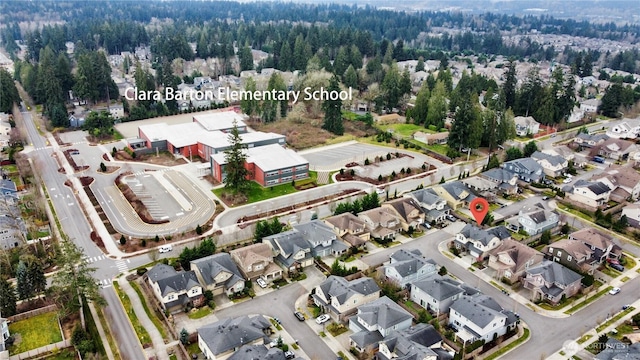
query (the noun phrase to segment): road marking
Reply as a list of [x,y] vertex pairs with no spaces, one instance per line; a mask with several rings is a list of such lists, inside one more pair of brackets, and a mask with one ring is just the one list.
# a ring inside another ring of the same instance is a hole
[[75,204],[72,202],[67,204],[69,205],[67,206],[72,206]]
[[178,212],[180,213],[176,213],[176,216],[181,216],[185,214],[182,212]]
[[122,272],[128,271],[128,266],[126,262],[122,260],[118,260],[117,262],[116,260],[116,266],[119,271]]

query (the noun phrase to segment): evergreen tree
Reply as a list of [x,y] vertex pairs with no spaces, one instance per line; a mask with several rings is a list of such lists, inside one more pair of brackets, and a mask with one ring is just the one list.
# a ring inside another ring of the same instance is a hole
[[0,112],[11,113],[13,105],[19,103],[20,99],[17,89],[10,73],[7,72],[4,68],[0,68],[0,94],[2,94],[0,97]]
[[516,81],[517,83],[516,74],[516,65],[514,61],[510,60],[506,67],[505,74],[505,81],[503,85],[503,90],[505,97],[505,108],[513,108],[515,103],[516,93]]
[[353,65],[349,65],[349,66],[344,74],[344,77],[343,82],[345,86],[352,88],[358,88],[358,76],[356,71]]
[[523,152],[524,157],[530,157],[534,152],[538,151],[538,149],[535,141],[532,140],[525,145]]
[[[264,122],[271,122],[275,121],[280,118],[286,117],[287,108],[288,104],[286,100],[280,101],[273,99],[263,100],[262,111],[262,118]],[[268,83],[267,90],[268,91],[276,90],[276,92],[285,91],[286,87],[284,81],[282,77],[279,73],[273,73],[270,78]]]
[[245,150],[247,147],[243,142],[234,119],[233,127],[228,136],[230,147],[224,151],[226,164],[225,169],[226,176],[224,180],[225,188],[235,193],[244,192],[249,186],[249,180],[246,179],[250,172],[245,168],[246,156]]
[[334,73],[339,76],[343,76],[348,68],[351,62],[351,57],[349,52],[349,47],[343,45],[338,51],[333,65]]
[[293,64],[294,70],[299,70],[303,71],[307,68],[307,64],[312,55],[310,43],[305,42],[303,35],[299,34],[296,38],[294,45],[293,56]]
[[430,99],[430,95],[428,87],[425,81],[418,93],[416,98],[415,105],[411,110],[409,116],[415,124],[425,124],[425,126],[431,125],[425,122],[427,122],[428,107]]
[[444,128],[444,122],[447,112],[446,92],[445,85],[441,80],[436,83],[432,93],[429,99],[428,110],[427,114],[426,125],[434,125],[439,129]]
[[[335,100],[328,99],[323,102],[322,106],[324,113],[324,122],[322,128],[336,135],[342,135],[344,132],[341,109],[342,107],[342,101],[338,98]],[[335,76],[331,78],[329,87],[326,89],[330,93],[340,91],[338,80]]]
[[421,55],[418,60],[418,62],[415,69],[416,72],[423,71],[425,70],[425,66],[423,57]]
[[287,40],[284,40],[281,46],[280,53],[278,59],[277,65],[279,70],[283,71],[287,71],[291,70],[292,64],[292,52],[291,47]]
[[[242,108],[243,113],[247,114],[251,118],[258,114],[259,106],[259,102],[255,98],[246,96],[241,99],[240,104],[241,110]],[[253,78],[249,78],[246,82],[245,87],[245,91],[251,93],[255,93],[256,89],[256,83]]]
[[0,312],[3,317],[11,316],[16,314],[16,293],[14,288],[12,284],[7,279],[0,277]]
[[19,300],[27,300],[33,297],[34,293],[30,283],[29,282],[28,271],[27,266],[24,261],[21,260],[18,265],[16,272],[16,290]]
[[525,156],[523,154],[522,152],[519,148],[515,147],[511,147],[506,150],[506,156],[505,161],[509,161],[519,159]]
[[251,49],[248,45],[245,45],[245,46],[241,48],[238,54],[240,66],[240,70],[242,71],[249,70],[253,70],[254,66],[253,59],[253,57]]
[[461,106],[459,106],[455,114],[455,118],[449,135],[448,142],[450,148],[460,151],[464,147],[475,149],[479,147],[483,132],[482,130],[483,125],[477,104],[477,96],[475,94],[467,101],[463,102]]

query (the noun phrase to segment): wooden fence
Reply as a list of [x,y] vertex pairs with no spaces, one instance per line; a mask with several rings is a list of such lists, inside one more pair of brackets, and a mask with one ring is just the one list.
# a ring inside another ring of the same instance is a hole
[[11,322],[15,322],[29,318],[35,316],[45,313],[58,310],[57,309],[57,305],[53,304],[47,306],[30,311],[21,313],[11,316],[7,317]]
[[10,356],[8,360],[19,360],[32,358],[44,354],[57,351],[61,349],[67,348],[72,346],[71,340],[67,339],[69,340],[64,340],[56,343],[47,345],[25,352]]

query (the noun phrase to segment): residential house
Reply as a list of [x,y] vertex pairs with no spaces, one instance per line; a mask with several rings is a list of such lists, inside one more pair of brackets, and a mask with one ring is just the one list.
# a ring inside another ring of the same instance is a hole
[[418,280],[411,283],[410,297],[412,301],[424,308],[434,313],[439,314],[446,313],[453,302],[465,293],[465,288],[463,288],[463,284],[455,280],[447,275],[443,276],[435,274],[422,280]]
[[572,141],[578,145],[579,149],[588,148],[592,148],[596,147],[600,145],[610,137],[605,134],[591,134],[579,133]]
[[628,344],[624,342],[618,340],[614,338],[608,338],[604,348],[595,356],[594,360],[625,360],[640,359],[640,343],[636,342],[637,343]]
[[4,318],[0,318],[0,353],[7,350],[7,348],[5,345],[7,340],[10,336],[8,324],[8,319]]
[[15,195],[17,192],[17,185],[10,179],[6,179],[2,178],[1,180],[0,178],[0,194],[7,195]]
[[172,312],[177,312],[181,311],[187,306],[201,306],[204,302],[203,289],[196,276],[195,271],[182,271],[178,272],[171,266],[160,263],[151,268],[145,275],[150,285],[159,301],[165,310]]
[[568,167],[568,159],[558,155],[552,155],[539,151],[535,151],[531,156],[542,168],[546,176],[553,177],[557,177],[561,176],[565,172]]
[[559,217],[557,213],[547,210],[542,207],[535,207],[532,209],[526,209],[520,210],[517,219],[515,226],[511,224],[507,226],[512,230],[516,232],[521,230],[525,231],[528,235],[533,236],[554,228],[558,225]]
[[370,235],[375,239],[386,240],[396,239],[395,238],[402,228],[400,217],[391,210],[384,207],[378,207],[373,209],[361,212],[358,215],[365,223],[369,230]]
[[234,318],[226,318],[204,326],[197,329],[198,337],[198,345],[200,350],[204,354],[205,358],[210,360],[225,359],[245,345],[263,345],[269,342],[269,336],[271,332],[271,324],[262,314],[250,317],[245,315]]
[[384,296],[369,303],[359,306],[357,310],[357,314],[349,319],[349,329],[354,332],[350,337],[350,346],[354,347],[361,352],[377,347],[378,343],[386,337],[393,331],[406,329],[410,327],[413,319],[413,315],[389,298]]
[[592,249],[590,250],[594,251],[594,256],[600,263],[604,262],[607,258],[620,258],[622,254],[621,249],[611,238],[591,227],[586,227],[568,235],[570,240],[581,242]]
[[602,182],[591,182],[584,180],[577,180],[574,184],[570,192],[567,194],[570,199],[584,205],[592,208],[596,208],[605,204],[609,201],[610,196],[612,189]]
[[346,280],[345,278],[332,275],[315,288],[315,293],[312,295],[314,303],[321,308],[323,312],[328,314],[337,321],[343,321],[348,316],[354,313],[359,306],[366,304],[380,297],[380,289],[377,284],[372,278],[364,277],[352,280]]
[[413,134],[413,138],[418,141],[431,145],[436,144],[446,144],[449,136],[449,132],[427,133],[421,132],[419,131]]
[[627,139],[633,139],[637,138],[640,132],[640,126],[632,126],[626,122],[622,122],[607,129],[606,133],[610,138]]
[[229,254],[237,265],[244,278],[253,280],[261,278],[268,282],[278,279],[282,277],[282,269],[274,263],[271,247],[265,243],[258,243],[230,251]]
[[311,250],[311,255],[314,257],[324,257],[329,255],[338,256],[346,252],[348,246],[344,243],[338,240],[337,236],[333,229],[321,220],[312,220],[312,221],[300,224],[294,225],[293,229],[302,235],[303,239],[308,242]]
[[634,142],[626,140],[614,138],[609,138],[597,147],[597,154],[606,158],[617,160],[627,160],[631,154],[636,153],[638,149]]
[[483,340],[487,342],[494,340],[512,330],[516,327],[518,320],[515,314],[510,311],[504,309],[492,298],[486,295],[479,293],[471,296],[465,295],[454,301],[450,308],[449,317],[449,323],[458,329],[455,336],[465,343],[472,343],[478,340]]
[[401,249],[391,254],[389,263],[382,267],[386,279],[392,281],[403,288],[407,288],[410,283],[423,279],[436,273],[437,271],[437,264],[431,259],[423,257],[419,249],[409,250]]
[[543,251],[547,259],[557,262],[576,271],[584,273],[593,274],[600,264],[594,256],[595,251],[581,242],[568,239],[563,239],[545,247]]
[[400,198],[388,201],[383,203],[381,206],[387,208],[398,216],[401,221],[401,226],[404,231],[409,231],[409,228],[418,229],[418,226],[424,224],[425,220],[425,213],[417,202],[411,198]]
[[601,102],[599,99],[587,99],[589,100],[582,101],[580,104],[580,110],[584,112],[585,113],[590,113],[595,114]]
[[18,208],[17,201],[10,195],[0,195],[0,214],[0,249],[6,250],[17,247],[26,242],[27,236],[27,228],[25,223],[22,218],[14,214],[20,214],[20,209]]
[[479,175],[479,177],[486,179],[495,183],[498,185],[498,191],[505,194],[516,194],[518,189],[517,183],[518,177],[516,173],[506,170],[502,168],[494,168],[484,172]]
[[522,137],[530,135],[534,135],[538,133],[540,124],[534,118],[530,116],[526,117],[520,116],[515,116],[514,121],[516,128],[516,135]]
[[486,230],[472,224],[467,224],[460,232],[455,235],[454,244],[455,247],[464,251],[468,251],[472,257],[481,259],[485,256],[487,252],[499,246],[504,239],[510,238],[510,233],[505,227],[501,226]]
[[468,207],[471,201],[477,197],[465,184],[460,181],[455,181],[448,183],[435,185],[431,188],[440,198],[444,199],[449,207],[454,210],[462,208]]
[[392,331],[391,334],[380,341],[376,355],[376,359],[381,360],[403,359],[438,360],[450,359],[450,355],[442,348],[442,337],[432,325],[419,323],[414,326],[398,331]]
[[599,181],[607,185],[611,189],[613,189],[610,195],[611,200],[621,203],[628,200],[631,201],[636,201],[640,196],[640,174],[634,169],[630,167],[616,166],[611,166],[602,173],[594,176],[591,180]]
[[349,212],[329,217],[324,219],[325,224],[332,228],[336,235],[352,247],[362,247],[370,238],[370,234],[369,229],[364,221],[355,215]]
[[467,178],[463,179],[460,181],[469,188],[489,201],[487,198],[489,196],[494,195],[500,184],[482,177],[476,176]]
[[546,300],[553,304],[560,302],[563,297],[569,298],[580,292],[582,276],[574,271],[556,262],[545,260],[543,262],[530,268],[525,270],[525,276],[523,280],[524,288],[528,289],[532,292],[530,297],[532,301]]
[[501,165],[504,169],[517,175],[519,179],[528,183],[533,182],[540,182],[545,179],[545,174],[542,167],[538,162],[531,158],[522,158],[520,159],[512,160],[504,163]]
[[198,259],[190,262],[191,268],[195,273],[199,281],[206,290],[211,290],[215,296],[225,293],[229,296],[233,294],[244,290],[244,277],[228,253],[219,253],[213,255]]
[[505,239],[498,247],[488,252],[489,256],[488,267],[496,271],[495,277],[499,279],[506,279],[512,283],[519,281],[529,267],[536,265],[542,262],[544,257],[542,253],[518,241],[511,239]]
[[442,198],[431,188],[421,189],[410,192],[404,195],[405,197],[409,197],[415,200],[422,208],[425,214],[425,221],[428,223],[439,223],[443,221],[450,210],[447,205],[447,201]]
[[629,226],[640,228],[640,203],[634,203],[623,207],[622,211],[622,215],[626,216]]
[[276,347],[272,347],[268,348],[265,344],[248,344],[242,346],[229,357],[225,360],[285,360],[286,358],[282,349]]

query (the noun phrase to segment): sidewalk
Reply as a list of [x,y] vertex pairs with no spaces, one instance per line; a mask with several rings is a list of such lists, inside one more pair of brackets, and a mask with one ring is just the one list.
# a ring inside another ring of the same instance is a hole
[[88,306],[97,328],[99,334],[108,359],[111,360],[115,360],[115,358],[103,328],[96,309],[93,303],[89,302]]

